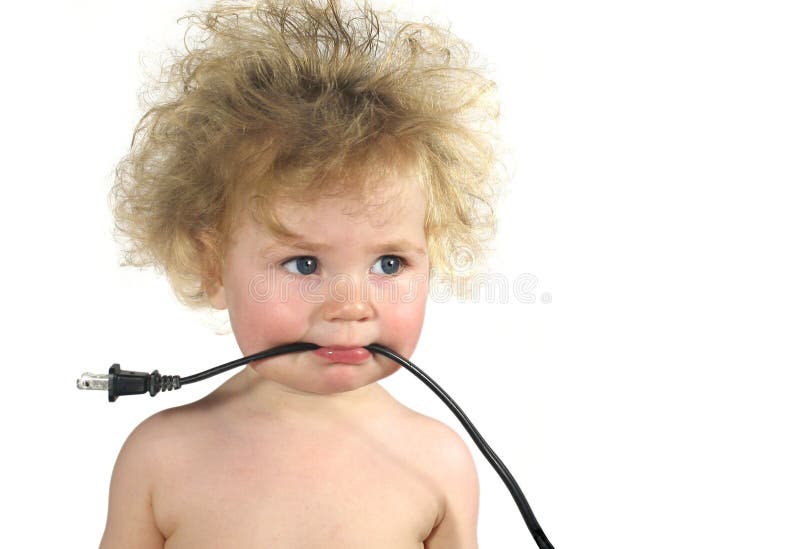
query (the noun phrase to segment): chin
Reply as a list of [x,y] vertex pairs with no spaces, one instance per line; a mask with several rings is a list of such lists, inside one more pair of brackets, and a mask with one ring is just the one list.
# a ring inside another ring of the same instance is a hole
[[334,366],[328,373],[321,382],[319,394],[334,394],[354,391],[375,382],[372,380],[366,380],[357,372],[348,372],[346,368],[337,368]]

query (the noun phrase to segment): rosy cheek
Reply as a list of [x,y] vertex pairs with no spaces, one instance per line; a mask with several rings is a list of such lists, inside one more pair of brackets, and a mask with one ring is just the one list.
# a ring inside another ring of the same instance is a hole
[[269,334],[290,333],[299,329],[307,323],[308,315],[305,307],[301,300],[290,298],[282,300],[275,300],[264,304],[258,309],[257,313],[258,317],[253,321],[260,326]]
[[416,346],[420,335],[425,313],[425,302],[422,298],[410,303],[394,304],[390,312],[385,315],[386,322],[381,330],[388,336],[385,340],[399,352],[408,357]]
[[287,295],[281,296],[276,294],[268,298],[255,298],[250,295],[240,295],[234,306],[230,306],[231,324],[239,346],[247,353],[256,352],[268,347],[302,338],[306,332],[309,315],[307,309],[307,305],[295,295]]

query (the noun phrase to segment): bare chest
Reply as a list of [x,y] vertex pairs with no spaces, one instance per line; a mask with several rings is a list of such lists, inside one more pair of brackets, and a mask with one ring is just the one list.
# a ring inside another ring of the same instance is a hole
[[286,431],[258,440],[233,437],[194,456],[188,454],[183,457],[183,467],[174,467],[172,479],[154,497],[155,516],[167,536],[166,549],[239,547],[273,549],[373,549],[422,549],[424,540],[436,524],[441,502],[434,473],[426,469],[425,462],[413,443],[403,437],[375,436],[356,431],[334,434],[312,430],[306,432]]

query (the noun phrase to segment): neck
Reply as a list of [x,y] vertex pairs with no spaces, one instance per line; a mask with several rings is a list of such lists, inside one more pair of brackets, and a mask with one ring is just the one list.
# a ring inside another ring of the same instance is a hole
[[243,371],[231,378],[215,391],[219,397],[236,403],[249,415],[289,420],[328,421],[356,417],[368,417],[376,411],[377,405],[391,398],[388,392],[376,382],[351,391],[327,394],[319,394],[299,391],[264,378],[248,366]]

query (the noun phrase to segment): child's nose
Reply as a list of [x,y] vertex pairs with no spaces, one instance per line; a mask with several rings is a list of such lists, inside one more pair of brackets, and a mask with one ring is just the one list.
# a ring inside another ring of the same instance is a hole
[[339,303],[329,300],[325,305],[325,310],[323,315],[324,319],[329,321],[342,320],[362,321],[370,319],[374,314],[371,306],[367,303],[359,301],[347,301]]
[[369,297],[369,290],[364,288],[362,284],[344,284],[348,281],[343,278],[336,283],[332,283],[329,287],[323,306],[323,318],[330,321],[337,320],[350,320],[357,321],[371,319],[374,315],[374,310]]

